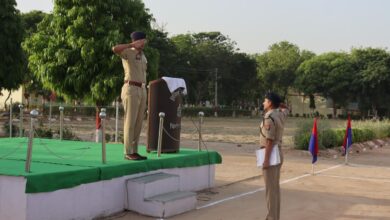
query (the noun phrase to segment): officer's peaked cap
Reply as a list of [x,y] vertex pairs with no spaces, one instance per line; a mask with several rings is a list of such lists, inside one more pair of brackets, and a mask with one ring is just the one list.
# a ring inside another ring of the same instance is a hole
[[131,33],[131,37],[132,41],[136,41],[139,40],[144,39],[146,38],[146,34],[144,32],[138,31],[133,32]]

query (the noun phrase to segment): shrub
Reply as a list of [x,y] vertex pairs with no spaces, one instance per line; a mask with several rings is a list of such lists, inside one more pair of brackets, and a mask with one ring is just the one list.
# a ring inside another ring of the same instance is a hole
[[338,140],[336,131],[332,129],[328,129],[324,130],[320,133],[318,139],[319,137],[319,144],[321,148],[330,148],[338,146]]
[[304,119],[305,120],[300,120],[297,124],[297,128],[294,135],[294,140],[295,148],[303,150],[307,150],[310,139],[312,127],[312,120],[308,120]]
[[[10,131],[10,127],[9,120],[7,120],[3,125],[3,129],[5,133],[5,135],[9,137]],[[19,127],[13,123],[12,124],[12,136],[14,137],[19,135]]]
[[81,140],[80,138],[76,136],[76,134],[72,132],[69,128],[65,127],[63,131],[63,139],[68,140]]
[[202,111],[203,112],[205,117],[213,116],[214,114],[214,112],[212,108],[200,107],[193,107],[189,108],[183,108],[182,110],[182,114],[183,116],[194,117],[198,117],[198,113]]
[[[216,110],[212,108],[202,107],[192,107],[188,108],[183,108],[182,113],[183,116],[190,117],[198,117],[198,113],[201,111],[203,112],[205,117],[215,116],[214,115],[214,111]],[[244,110],[228,108],[221,108],[217,110],[217,112],[219,117],[231,117],[233,116],[233,112],[235,112],[235,116],[243,116],[248,117],[246,116],[251,116],[251,111],[249,110]]]
[[335,131],[337,139],[337,145],[335,146],[342,146],[344,139],[345,133],[345,129],[336,129],[333,131]]
[[302,134],[298,136],[294,137],[294,142],[296,150],[297,149],[303,150],[307,150],[309,145],[311,134],[309,133],[306,133]]
[[[390,137],[390,124],[387,120],[380,123],[376,122],[358,122],[354,122],[355,126],[353,124],[352,133],[352,137],[353,143],[357,143],[372,140],[378,138]],[[318,140],[320,148],[328,148],[340,146],[342,145],[344,140],[345,134],[345,129],[331,129],[327,120],[321,120],[318,124]],[[312,121],[307,120],[297,124],[297,129],[294,138],[295,148],[300,149],[307,150],[311,135]]]
[[40,138],[47,138],[52,139],[53,137],[53,133],[51,129],[47,129],[43,127],[38,127],[40,128],[35,128],[35,135],[37,135],[39,139]]

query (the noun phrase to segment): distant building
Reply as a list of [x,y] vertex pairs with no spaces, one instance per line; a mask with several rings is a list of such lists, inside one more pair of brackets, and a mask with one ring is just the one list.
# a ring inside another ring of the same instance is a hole
[[22,86],[17,90],[15,90],[11,92],[11,97],[7,100],[6,104],[5,102],[8,96],[9,92],[8,90],[3,90],[1,91],[2,95],[0,97],[0,110],[4,110],[5,108],[5,103],[8,107],[9,106],[12,97],[12,103],[19,103],[24,105],[25,106],[29,105],[30,106],[37,106],[41,105],[45,103],[45,101],[42,96],[35,94],[29,94],[28,99],[26,99],[25,94],[25,90],[24,86]]
[[[287,96],[291,110],[292,116],[300,115],[298,116],[309,115],[318,112],[318,114],[325,116],[333,115],[333,103],[332,99],[323,97],[319,95],[314,94],[315,105],[315,109],[310,109],[310,100],[309,96],[305,96],[297,92],[291,91]],[[359,111],[358,107],[358,103],[354,102],[355,103],[348,103],[348,108],[347,106],[348,111],[358,112]],[[342,115],[346,114],[346,109],[337,108],[337,115]]]

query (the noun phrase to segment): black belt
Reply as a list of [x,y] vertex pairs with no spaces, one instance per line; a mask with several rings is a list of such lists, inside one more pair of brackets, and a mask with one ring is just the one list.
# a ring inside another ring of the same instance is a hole
[[142,88],[146,88],[146,84],[141,82],[128,80],[123,81],[126,83],[124,84],[130,84],[128,85],[136,86]]

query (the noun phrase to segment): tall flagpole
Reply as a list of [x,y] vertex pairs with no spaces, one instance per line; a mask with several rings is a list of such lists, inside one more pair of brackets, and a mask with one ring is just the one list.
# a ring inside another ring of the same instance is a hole
[[314,163],[312,163],[312,174],[314,177]]

